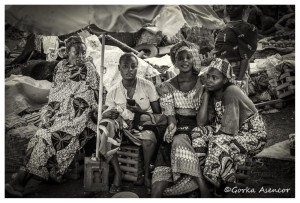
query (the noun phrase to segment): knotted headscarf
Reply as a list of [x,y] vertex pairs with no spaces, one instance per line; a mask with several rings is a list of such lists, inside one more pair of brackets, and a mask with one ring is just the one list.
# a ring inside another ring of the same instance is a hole
[[200,51],[200,47],[196,44],[184,40],[180,42],[179,42],[172,47],[170,51],[170,55],[172,63],[175,65],[176,61],[176,58],[179,52],[184,51],[184,50],[189,52],[192,54],[193,58],[193,69],[198,72],[200,72],[201,66],[201,60],[199,52]]
[[214,68],[218,70],[223,73],[224,76],[229,79],[233,79],[235,76],[233,72],[232,68],[229,62],[227,61],[229,60],[219,58],[215,58],[210,64],[208,67],[208,71],[213,68]]

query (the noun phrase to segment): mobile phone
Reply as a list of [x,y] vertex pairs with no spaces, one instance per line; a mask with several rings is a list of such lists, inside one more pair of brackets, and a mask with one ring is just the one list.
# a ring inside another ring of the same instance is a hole
[[134,99],[127,99],[127,104],[130,106],[135,106],[136,103]]

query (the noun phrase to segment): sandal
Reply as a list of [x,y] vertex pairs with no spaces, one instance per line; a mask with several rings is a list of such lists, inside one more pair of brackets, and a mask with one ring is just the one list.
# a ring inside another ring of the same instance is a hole
[[147,195],[151,195],[152,191],[151,186],[149,187],[145,186],[146,188]]
[[9,184],[5,184],[5,192],[10,195],[14,197],[21,197],[19,198],[23,197],[23,194],[20,192],[16,190]]
[[114,194],[115,194],[121,191],[121,186],[117,186],[113,184],[112,184],[110,188],[109,193]]

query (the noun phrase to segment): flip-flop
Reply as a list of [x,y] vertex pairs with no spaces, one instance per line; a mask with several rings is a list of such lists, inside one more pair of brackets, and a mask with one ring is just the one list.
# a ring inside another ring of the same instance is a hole
[[151,195],[152,191],[151,186],[150,187],[146,187],[147,195]]
[[9,184],[5,184],[5,192],[12,196],[17,197],[21,197],[19,198],[23,197],[23,194],[20,192],[16,190]]
[[121,186],[117,186],[113,184],[112,184],[110,188],[109,193],[114,194],[115,194],[121,191]]

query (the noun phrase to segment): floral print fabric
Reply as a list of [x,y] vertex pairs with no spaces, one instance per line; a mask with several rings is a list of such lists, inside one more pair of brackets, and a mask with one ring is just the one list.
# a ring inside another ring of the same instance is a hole
[[83,147],[92,137],[96,135],[96,124],[91,119],[91,111],[97,108],[98,102],[97,96],[99,89],[99,76],[92,62],[88,61],[81,66],[69,65],[67,61],[63,60],[57,64],[52,87],[50,91],[48,104],[42,108],[41,114],[42,124],[36,134],[29,142],[25,156],[24,165],[21,169],[47,180],[50,177],[59,182],[71,163],[77,151]]

